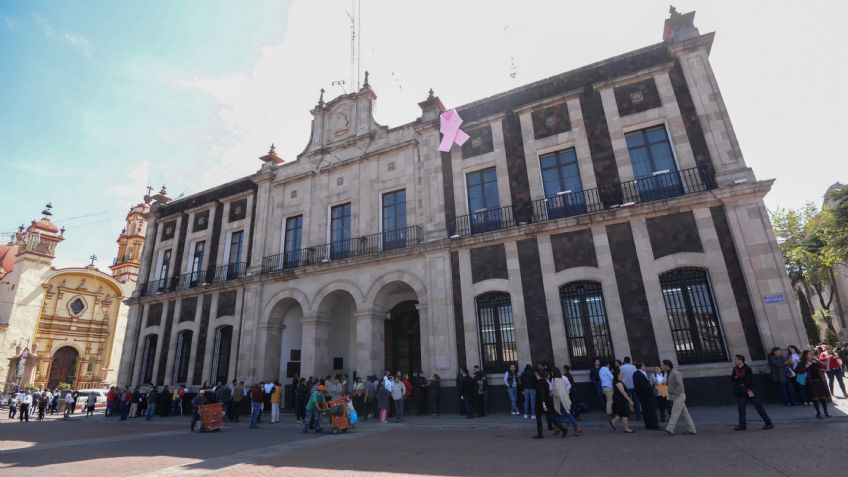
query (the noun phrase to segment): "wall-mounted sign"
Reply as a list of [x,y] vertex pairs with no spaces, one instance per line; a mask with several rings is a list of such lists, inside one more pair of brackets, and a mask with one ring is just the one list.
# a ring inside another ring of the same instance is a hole
[[773,304],[784,303],[785,299],[783,294],[775,294],[773,295],[768,295],[764,296],[764,300],[765,304]]

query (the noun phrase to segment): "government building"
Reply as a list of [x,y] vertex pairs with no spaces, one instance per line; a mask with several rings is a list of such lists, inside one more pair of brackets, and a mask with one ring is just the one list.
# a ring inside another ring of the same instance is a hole
[[439,153],[441,101],[432,92],[420,102],[420,118],[389,128],[372,119],[377,95],[366,78],[361,90],[315,104],[309,143],[295,160],[285,161],[271,147],[255,174],[173,201],[153,202],[141,263],[139,285],[132,297],[118,384],[197,384],[238,379],[246,382],[337,373],[359,376],[393,370],[441,375],[445,405],[455,404],[453,385],[459,367],[481,366],[495,389],[506,366],[540,362],[573,365],[577,381],[586,381],[591,359],[632,357],[654,367],[667,358],[680,365],[693,403],[711,398],[706,391],[725,385],[733,354],[742,354],[760,368],[770,347],[801,343],[805,333],[763,201],[774,180],[758,180],[745,162],[709,61],[714,34],[701,35],[693,23],[694,13],[671,14],[659,43],[457,107],[470,141]]

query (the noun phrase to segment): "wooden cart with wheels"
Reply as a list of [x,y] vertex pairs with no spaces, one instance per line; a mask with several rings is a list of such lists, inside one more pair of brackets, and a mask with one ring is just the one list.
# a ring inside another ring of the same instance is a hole
[[202,405],[199,410],[200,418],[197,425],[199,425],[198,432],[205,432],[220,431],[223,427],[223,407],[221,403]]

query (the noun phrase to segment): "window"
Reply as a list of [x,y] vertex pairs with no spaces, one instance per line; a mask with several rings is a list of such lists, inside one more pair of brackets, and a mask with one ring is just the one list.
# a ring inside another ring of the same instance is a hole
[[572,366],[576,368],[587,368],[591,366],[593,358],[598,358],[602,360],[613,359],[614,355],[605,307],[601,284],[596,282],[574,282],[560,287],[560,297]]
[[192,331],[183,331],[177,335],[176,350],[172,379],[172,384],[174,385],[187,382],[188,378],[189,361],[191,352],[192,336]]
[[169,272],[169,268],[171,257],[171,249],[163,251],[162,260],[160,267],[158,279],[158,287],[159,291],[167,291],[167,285]]
[[496,169],[492,167],[484,170],[471,172],[466,175],[471,234],[501,229],[501,211],[499,201]]
[[332,207],[331,212],[331,240],[330,259],[338,259],[347,257],[350,252],[351,226],[351,203],[344,204]]
[[192,260],[191,269],[190,286],[193,287],[197,286],[200,282],[202,278],[202,270],[205,247],[205,241],[200,241],[195,243],[194,252]]
[[81,297],[76,297],[69,303],[68,307],[71,313],[71,315],[75,317],[80,315],[86,308],[85,303]]
[[406,201],[405,190],[400,190],[383,194],[382,207],[382,218],[383,248],[387,250],[405,247],[407,239]]
[[664,125],[660,125],[628,133],[625,135],[637,188],[642,202],[678,196],[683,194],[681,181],[666,130]]
[[223,326],[216,330],[213,352],[212,371],[211,382],[215,383],[219,382],[226,383],[228,379],[229,363],[233,329],[232,326]]
[[483,366],[486,373],[504,372],[511,363],[517,365],[517,351],[514,325],[510,298],[509,294],[501,292],[492,292],[480,296],[476,298],[478,326]]
[[565,150],[559,151],[541,156],[540,161],[541,172],[546,202],[546,206],[549,219],[559,218],[586,213],[585,199],[582,190],[582,182],[580,176],[575,149],[570,148]]
[[140,384],[152,383],[154,378],[153,377],[154,366],[156,351],[158,340],[158,335],[149,335],[145,338],[142,357],[141,381]]
[[679,363],[697,363],[726,360],[726,356],[723,338],[714,303],[706,271],[694,268],[679,268],[660,275],[660,282],[664,301],[670,324],[673,341]]
[[286,220],[284,242],[284,268],[294,268],[299,267],[301,255],[301,250],[303,215],[291,217]]
[[236,231],[231,234],[228,260],[227,275],[227,280],[237,278],[239,274],[241,266],[240,262],[242,253],[243,239],[243,231]]

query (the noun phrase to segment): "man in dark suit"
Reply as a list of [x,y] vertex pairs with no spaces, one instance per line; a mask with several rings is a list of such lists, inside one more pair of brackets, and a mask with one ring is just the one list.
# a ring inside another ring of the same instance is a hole
[[649,378],[645,369],[645,365],[641,362],[636,363],[637,370],[633,376],[634,389],[642,405],[645,427],[647,429],[659,429],[659,425],[656,410],[656,394],[655,389]]

